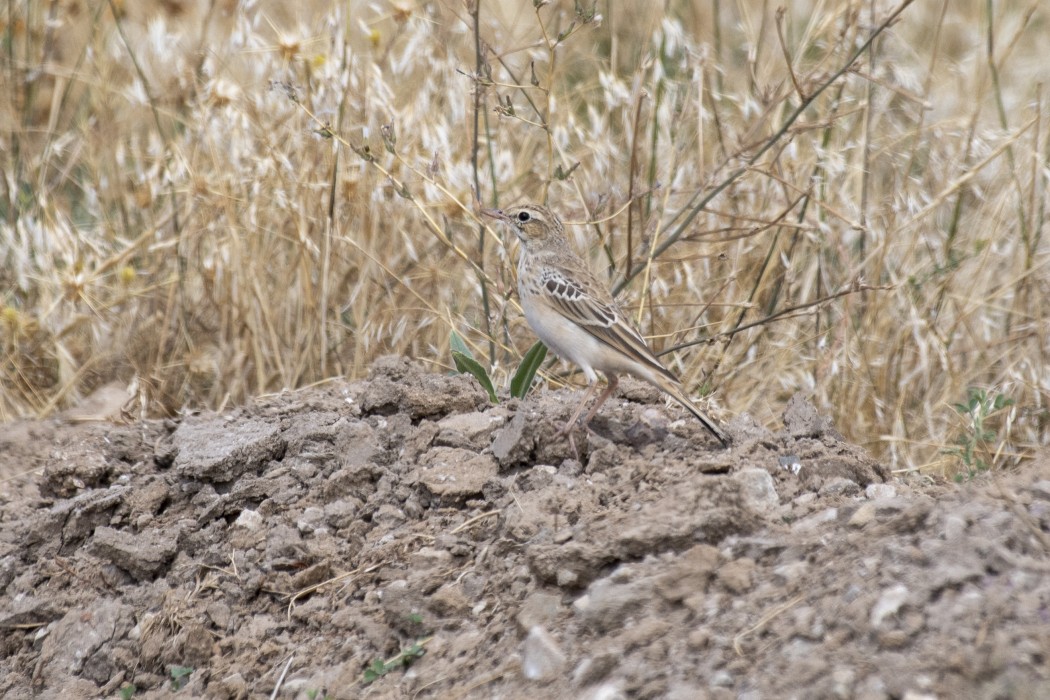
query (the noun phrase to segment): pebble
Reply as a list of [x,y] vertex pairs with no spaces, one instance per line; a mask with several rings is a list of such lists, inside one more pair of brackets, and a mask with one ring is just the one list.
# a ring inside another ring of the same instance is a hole
[[863,528],[875,518],[876,512],[876,508],[874,504],[867,502],[859,506],[850,518],[848,522],[849,526],[859,528]]
[[723,687],[730,687],[734,683],[732,674],[730,672],[723,669],[712,673],[709,685],[714,688]]
[[838,495],[847,496],[855,494],[859,492],[861,487],[852,480],[842,477],[838,477],[827,480],[819,490],[820,495],[829,496],[833,496]]
[[890,484],[872,483],[865,488],[865,495],[867,499],[872,500],[883,498],[892,498],[896,496],[896,488]]
[[538,625],[530,629],[525,641],[522,658],[522,666],[525,677],[531,680],[549,680],[558,676],[564,671],[566,664],[566,658],[559,645],[547,631]]
[[943,535],[946,540],[951,541],[957,540],[964,535],[968,526],[965,518],[954,514],[949,514],[944,517],[943,530]]
[[881,627],[886,618],[891,616],[895,616],[908,599],[909,595],[908,589],[903,584],[897,584],[883,591],[878,600],[875,604],[872,609],[870,618],[871,626],[876,629]]
[[306,534],[316,533],[320,534],[328,530],[324,526],[324,511],[320,508],[315,506],[311,506],[306,508],[296,522],[297,527],[301,533]]
[[741,484],[744,500],[752,507],[758,510],[764,510],[778,506],[780,502],[772,477],[765,469],[757,468],[751,468],[742,470],[733,474],[732,478]]
[[620,683],[615,681],[608,681],[590,690],[583,696],[583,700],[626,700],[627,697],[620,686]]
[[807,532],[815,530],[821,525],[836,520],[838,516],[838,508],[829,508],[809,516],[797,522],[792,525],[792,530],[798,532]]
[[262,525],[264,517],[255,510],[246,509],[241,511],[236,520],[234,521],[233,526],[243,528],[249,530],[256,530]]
[[726,589],[735,594],[742,594],[751,588],[753,575],[756,565],[754,561],[746,557],[729,562],[720,568],[717,573],[718,580]]
[[775,567],[773,571],[774,575],[780,584],[788,586],[793,584],[799,581],[807,574],[809,567],[808,563],[802,559],[798,561],[791,562]]
[[537,590],[532,592],[524,601],[515,619],[523,630],[548,624],[562,611],[561,596]]

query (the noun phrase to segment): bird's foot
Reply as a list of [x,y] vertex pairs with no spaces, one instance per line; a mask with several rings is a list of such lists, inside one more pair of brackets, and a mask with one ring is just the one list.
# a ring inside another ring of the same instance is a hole
[[579,426],[579,421],[577,421],[564,423],[556,435],[556,437],[563,438],[567,438],[575,458],[578,462],[581,461],[578,449],[575,442],[574,435],[576,430]]

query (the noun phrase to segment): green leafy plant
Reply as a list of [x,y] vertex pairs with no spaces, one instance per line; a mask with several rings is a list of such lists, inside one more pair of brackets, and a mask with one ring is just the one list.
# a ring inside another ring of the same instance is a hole
[[367,684],[372,682],[392,671],[409,666],[425,654],[425,644],[430,640],[428,638],[416,642],[403,650],[397,655],[386,660],[376,659],[367,667],[363,674],[362,681]]
[[190,675],[194,672],[195,668],[182,666],[171,666],[169,671],[171,678],[171,689],[177,691],[183,688],[186,684]]
[[[463,339],[457,332],[452,331],[450,337],[450,348],[457,371],[474,376],[488,393],[490,400],[494,403],[499,403],[493,384],[484,367],[476,360]],[[536,374],[546,357],[547,347],[541,342],[536,342],[525,354],[510,382],[510,392],[512,397],[523,398],[531,388]]]
[[131,700],[131,699],[137,691],[137,686],[132,683],[125,683],[120,688],[119,693],[121,700]]
[[948,449],[947,453],[959,457],[966,471],[956,475],[956,481],[971,479],[978,474],[991,468],[995,459],[995,447],[999,439],[998,431],[989,425],[992,419],[1008,407],[1014,404],[1013,400],[1001,394],[991,394],[980,388],[970,387],[967,391],[967,402],[953,404],[953,409],[968,422],[964,432],[955,439],[956,447]]

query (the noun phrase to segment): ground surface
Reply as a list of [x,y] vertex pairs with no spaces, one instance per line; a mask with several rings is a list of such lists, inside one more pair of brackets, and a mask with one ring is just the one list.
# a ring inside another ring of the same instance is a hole
[[[132,424],[52,422],[4,426],[0,443],[0,697],[115,697],[130,682],[136,697],[277,697],[394,698],[1050,698],[1050,466],[1044,457],[1019,474],[985,477],[962,486],[899,480],[837,435],[800,399],[786,408],[784,432],[769,435],[739,419],[728,426],[737,446],[718,450],[699,424],[640,385],[631,384],[594,419],[594,434],[579,439],[580,461],[554,432],[571,410],[574,392],[553,392],[493,407],[469,378],[425,374],[402,359],[386,358],[368,380],[273,396],[229,413]],[[378,659],[388,662],[370,683],[362,675]],[[406,649],[412,665],[394,661]],[[43,468],[37,477],[11,475]]]

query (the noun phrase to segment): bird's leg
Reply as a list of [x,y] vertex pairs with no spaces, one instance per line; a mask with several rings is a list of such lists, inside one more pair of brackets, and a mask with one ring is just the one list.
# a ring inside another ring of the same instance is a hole
[[[580,455],[576,447],[573,433],[578,423],[577,422],[587,402],[597,387],[597,382],[590,384],[573,415],[560,431],[559,435],[567,437],[571,447],[578,460]],[[579,423],[582,427],[587,428],[591,420],[603,404],[613,393],[617,387],[619,378],[615,375],[607,374],[608,386],[599,396],[595,403]]]
[[565,424],[559,432],[560,436],[567,436],[571,439],[571,431],[575,428],[577,421],[590,397],[593,393],[597,386],[596,382],[590,383],[572,416]]
[[608,386],[598,398],[593,406],[582,420],[582,425],[586,427],[597,412],[604,403],[613,393],[617,387],[618,383],[618,376],[611,374],[606,374]]

